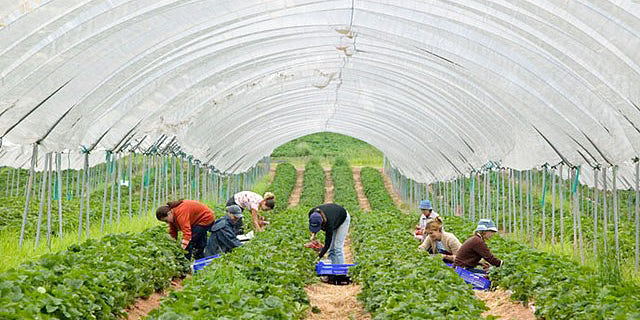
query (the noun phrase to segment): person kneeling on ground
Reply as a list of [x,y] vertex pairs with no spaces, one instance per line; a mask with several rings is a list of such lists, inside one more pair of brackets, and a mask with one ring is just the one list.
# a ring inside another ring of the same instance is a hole
[[427,236],[423,242],[418,248],[427,251],[431,254],[435,254],[440,255],[445,262],[454,262],[456,253],[457,253],[461,246],[460,241],[451,233],[443,231],[443,224],[440,216],[435,218],[427,220],[425,229]]
[[328,250],[329,258],[332,264],[344,264],[344,244],[350,224],[350,215],[342,206],[330,203],[328,204],[323,204],[309,210],[309,229],[312,234],[311,241],[315,240],[316,235],[320,230],[324,230],[326,234],[324,246],[319,254],[320,260]]
[[[247,209],[251,212],[253,225],[255,232],[264,231],[264,227],[267,223],[263,216],[259,215],[258,211],[268,211],[273,209],[275,205],[275,198],[274,194],[270,192],[266,192],[263,197],[258,194],[251,191],[243,191],[236,193],[228,199],[226,206],[238,205],[242,210]],[[238,223],[236,230],[237,234],[243,234],[243,223],[242,218]]]
[[236,233],[233,226],[238,223],[243,216],[241,207],[234,205],[225,207],[227,214],[215,222],[211,228],[211,234],[207,243],[205,252],[206,256],[211,256],[222,252],[225,253],[230,252],[235,248],[241,246],[242,242],[236,238]]
[[489,239],[498,231],[494,223],[491,219],[480,219],[473,236],[466,240],[459,249],[455,257],[454,265],[467,269],[470,271],[480,273],[484,273],[484,270],[474,269],[480,262],[481,258],[489,263],[482,263],[483,268],[485,271],[490,267],[489,264],[493,265],[497,267],[501,266],[503,262],[492,254],[485,241]]
[[418,240],[423,241],[425,236],[426,231],[425,229],[427,220],[439,217],[439,214],[433,211],[432,205],[429,200],[421,200],[419,206],[420,211],[421,209],[421,215],[419,220],[419,224],[416,226],[416,230],[414,232],[414,237]]
[[183,249],[189,251],[186,255],[187,259],[191,259],[193,254],[196,260],[204,257],[204,250],[207,240],[207,232],[212,225],[215,219],[213,211],[204,204],[193,200],[180,200],[170,202],[164,206],[160,206],[156,211],[156,216],[158,220],[165,222],[169,225],[169,233],[173,239],[177,239],[177,234],[180,230],[183,234],[181,244]]

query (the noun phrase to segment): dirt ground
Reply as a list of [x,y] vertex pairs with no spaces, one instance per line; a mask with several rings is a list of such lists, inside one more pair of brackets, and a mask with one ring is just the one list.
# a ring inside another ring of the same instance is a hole
[[531,302],[529,306],[525,306],[521,303],[510,299],[511,293],[504,290],[499,289],[494,291],[475,291],[476,297],[485,302],[486,306],[490,309],[482,314],[484,317],[491,316],[501,317],[499,319],[531,320],[535,320]]
[[384,178],[384,181],[385,187],[392,198],[397,207],[401,209],[404,209],[405,207],[402,201],[402,200],[394,189],[390,178],[385,174],[384,173],[382,168],[380,168],[380,172],[381,172]]
[[334,188],[332,178],[331,169],[324,169],[325,177],[325,199],[324,203],[333,203],[334,195]]
[[371,211],[371,207],[369,202],[364,193],[360,174],[361,168],[359,167],[354,167],[352,168],[353,172],[354,182],[360,208],[364,211]]
[[275,174],[276,166],[271,166],[270,170],[268,174],[269,174],[269,178],[268,183],[270,185],[272,184],[275,177]]
[[296,169],[297,172],[296,183],[289,200],[289,205],[290,207],[294,207],[298,205],[300,200],[302,189],[303,183],[304,169]]
[[[304,288],[310,299],[311,310],[308,310],[307,319],[312,320],[354,319],[361,320],[370,320],[371,316],[365,311],[361,304],[357,299],[357,295],[361,290],[359,285],[354,283],[340,286],[323,283],[315,283]],[[351,248],[351,241],[348,236],[345,242],[345,263],[353,263]],[[313,313],[314,309],[319,313]]]
[[126,309],[127,317],[128,320],[135,320],[140,319],[144,317],[150,312],[158,307],[163,299],[171,292],[180,290],[182,287],[182,283],[184,279],[177,278],[173,279],[171,285],[168,290],[161,292],[156,292],[147,298],[141,298],[137,299],[135,303],[131,306]]
[[[311,307],[307,314],[307,319],[318,320],[351,319],[367,320],[371,319],[370,315],[365,311],[360,303],[357,299],[357,295],[360,291],[360,286],[356,284],[342,285],[333,285],[320,282],[307,286],[305,290],[309,297]],[[331,202],[333,199],[333,185],[330,170],[325,170],[325,202]],[[351,238],[347,236],[344,246],[345,263],[353,263],[353,258],[351,248]]]

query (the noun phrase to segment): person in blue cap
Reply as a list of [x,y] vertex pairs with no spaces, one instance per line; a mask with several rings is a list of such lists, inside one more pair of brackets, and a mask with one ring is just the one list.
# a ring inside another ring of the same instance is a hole
[[426,229],[425,231],[427,219],[434,219],[440,215],[434,211],[430,200],[421,200],[419,206],[420,211],[421,209],[421,214],[420,218],[419,223],[416,227],[416,229],[414,232],[414,237],[418,240],[422,241],[424,240]]
[[[497,267],[501,266],[503,262],[492,254],[485,241],[489,239],[499,230],[491,219],[480,219],[473,236],[466,240],[458,250],[457,254],[455,256],[454,265],[465,268],[473,272],[484,272],[483,270],[475,269],[478,264],[481,264],[484,270],[486,270],[492,265]],[[480,263],[483,258],[486,262]]]
[[216,221],[211,228],[211,234],[207,242],[207,245],[205,251],[205,256],[211,256],[223,252],[225,253],[230,252],[235,248],[241,246],[242,242],[236,238],[236,232],[237,226],[243,217],[242,208],[237,205],[226,206],[226,215]]
[[344,264],[344,244],[348,231],[350,223],[350,216],[346,209],[336,204],[330,203],[328,204],[323,204],[313,208],[309,212],[309,229],[312,234],[311,241],[314,241],[318,232],[322,229],[326,233],[324,246],[320,252],[318,257],[321,259],[328,250],[329,258],[332,264]]

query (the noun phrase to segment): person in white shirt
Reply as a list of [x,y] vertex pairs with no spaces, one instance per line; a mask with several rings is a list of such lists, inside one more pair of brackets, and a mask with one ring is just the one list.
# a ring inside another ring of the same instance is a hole
[[[254,229],[256,232],[263,231],[266,222],[262,216],[258,214],[258,211],[268,211],[273,209],[275,205],[275,201],[273,193],[269,192],[265,193],[264,197],[256,193],[249,191],[242,191],[235,194],[227,201],[226,206],[238,205],[242,210],[246,209],[250,211]],[[238,223],[237,232],[242,233],[243,222],[241,218]]]
[[417,240],[422,241],[424,240],[425,234],[426,223],[428,219],[432,219],[440,216],[439,214],[433,211],[432,205],[430,200],[421,200],[419,207],[422,213],[420,217],[419,223],[416,227],[416,229],[414,232],[414,236]]

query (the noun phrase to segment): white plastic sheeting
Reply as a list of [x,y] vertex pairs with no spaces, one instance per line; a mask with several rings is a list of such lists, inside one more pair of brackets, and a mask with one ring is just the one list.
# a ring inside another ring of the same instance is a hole
[[403,174],[417,181],[428,182],[471,172],[489,161],[501,162],[502,166],[523,169],[565,161],[572,165],[621,165],[620,175],[632,180],[631,160],[640,153],[640,6],[637,1],[578,0],[562,1],[446,1],[281,0],[277,1],[74,0],[32,1],[28,10],[21,10],[16,1],[1,0],[0,53],[0,134],[5,154],[0,156],[0,165],[25,166],[33,143],[39,143],[39,154],[52,151],[88,149],[92,154],[117,149],[140,140],[146,148],[163,136],[174,137],[183,151],[224,172],[243,172],[279,145],[299,136],[330,130],[358,138],[378,147]]

